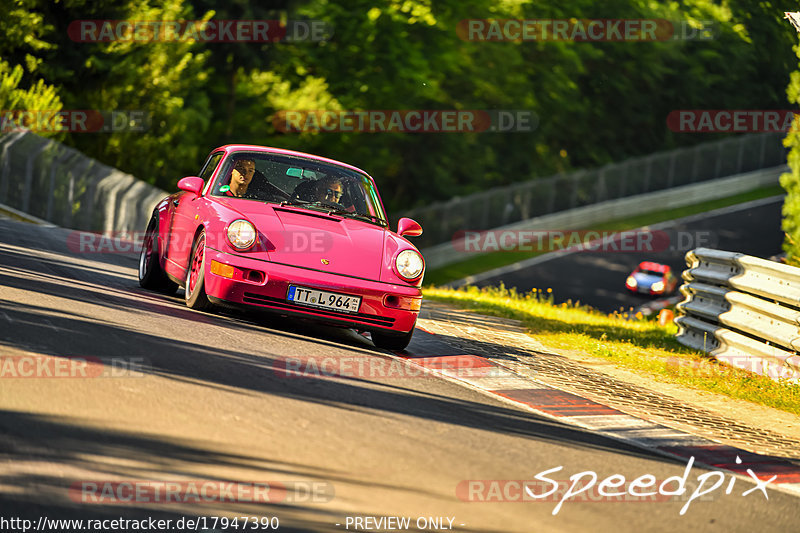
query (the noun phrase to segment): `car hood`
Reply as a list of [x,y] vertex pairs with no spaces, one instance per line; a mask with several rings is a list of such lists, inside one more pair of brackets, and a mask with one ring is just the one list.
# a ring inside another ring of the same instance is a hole
[[299,267],[375,280],[380,279],[384,246],[387,230],[371,223],[335,215],[329,215],[324,212],[274,204],[255,203],[252,208],[244,202],[228,202],[228,207],[233,208],[254,224],[259,234],[258,249],[252,252],[264,254],[267,260]]

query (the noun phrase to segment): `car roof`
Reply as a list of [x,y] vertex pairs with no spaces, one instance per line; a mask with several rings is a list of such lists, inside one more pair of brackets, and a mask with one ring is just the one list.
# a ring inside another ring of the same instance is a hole
[[229,144],[214,149],[211,153],[222,151],[228,153],[240,151],[251,151],[269,153],[307,158],[318,161],[333,164],[347,168],[369,176],[369,174],[360,168],[335,160],[307,153],[285,149],[257,145]]
[[660,272],[664,273],[669,271],[672,269],[666,265],[648,261],[644,261],[639,264],[638,268],[642,270],[647,270],[656,272]]

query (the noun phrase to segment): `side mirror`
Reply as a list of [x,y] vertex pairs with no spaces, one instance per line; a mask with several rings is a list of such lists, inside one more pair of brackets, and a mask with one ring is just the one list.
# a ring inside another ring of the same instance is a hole
[[412,219],[403,217],[398,222],[398,227],[397,234],[400,236],[416,237],[421,235],[423,231],[421,225]]
[[182,178],[177,184],[179,189],[185,191],[193,193],[197,196],[200,196],[204,186],[204,180],[195,176],[191,176]]

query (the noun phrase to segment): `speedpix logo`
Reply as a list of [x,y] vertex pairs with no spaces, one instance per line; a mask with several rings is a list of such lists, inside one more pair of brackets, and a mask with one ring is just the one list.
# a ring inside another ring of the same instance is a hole
[[[690,480],[695,459],[692,455],[687,463],[682,476],[672,476],[660,481],[652,474],[645,474],[629,481],[624,475],[614,474],[602,479],[596,472],[589,470],[573,474],[568,481],[555,479],[548,476],[564,469],[562,465],[542,471],[533,476],[533,480],[465,480],[457,485],[456,494],[460,500],[470,502],[513,502],[558,501],[551,514],[557,515],[566,501],[600,502],[659,501],[674,501],[673,497],[685,503],[678,513],[684,515],[694,501],[710,497],[724,486],[724,495],[730,495],[733,491],[737,480],[732,474],[726,479],[725,473],[718,471],[705,472]],[[750,480],[756,483],[755,487],[748,487],[740,493],[743,498],[758,492],[768,501],[767,485],[779,477],[775,474],[770,477],[760,476],[745,465],[740,457],[736,456],[736,470],[746,472]],[[741,484],[736,490],[741,490]]]

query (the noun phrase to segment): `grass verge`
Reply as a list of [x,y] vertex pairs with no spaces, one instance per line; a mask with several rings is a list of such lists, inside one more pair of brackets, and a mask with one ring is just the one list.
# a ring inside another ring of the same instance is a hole
[[[633,229],[680,218],[750,201],[786,193],[779,185],[756,189],[730,197],[700,203],[673,209],[666,209],[634,217],[619,219],[600,224],[596,227],[582,229],[597,231],[621,231]],[[543,252],[521,252],[499,252],[477,256],[469,259],[426,272],[425,282],[435,285],[442,285],[472,275],[518,262],[541,254]]]
[[657,380],[721,394],[737,399],[745,400],[800,415],[800,386],[776,381],[750,372],[722,365],[700,353],[682,346],[673,338],[678,329],[673,323],[661,327],[656,320],[635,319],[619,314],[607,315],[591,308],[569,304],[554,304],[552,294],[537,289],[524,295],[504,288],[483,288],[469,287],[458,290],[429,287],[424,290],[424,298],[444,302],[482,314],[520,320],[528,333],[545,345],[560,350],[567,350],[611,361],[620,367],[646,374]]

